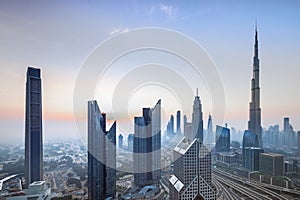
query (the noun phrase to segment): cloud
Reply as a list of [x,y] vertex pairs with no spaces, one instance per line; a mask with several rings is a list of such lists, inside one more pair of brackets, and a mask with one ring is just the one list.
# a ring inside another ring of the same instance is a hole
[[178,8],[170,5],[162,4],[160,6],[160,11],[168,16],[169,20],[170,19],[174,18],[176,14],[178,9],[176,9]]
[[125,28],[123,29],[116,27],[118,28],[115,27],[111,32],[110,30],[110,35],[112,35],[123,32],[123,33],[127,33],[129,30],[129,28]]

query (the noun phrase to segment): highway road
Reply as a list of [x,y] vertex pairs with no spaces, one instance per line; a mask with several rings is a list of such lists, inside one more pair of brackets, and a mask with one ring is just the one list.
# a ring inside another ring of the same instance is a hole
[[[247,196],[252,199],[264,199],[285,200],[289,200],[286,197],[271,190],[266,188],[260,184],[257,183],[257,182],[246,180],[242,178],[237,176],[218,169],[213,169],[213,174],[216,179],[220,182],[228,186],[231,186],[231,188]],[[255,196],[252,195],[255,194]]]
[[223,200],[240,200],[240,199],[236,194],[232,194],[234,193],[227,188],[229,187],[224,186],[224,185],[214,178],[213,181],[212,179],[214,185],[216,186],[218,193]]

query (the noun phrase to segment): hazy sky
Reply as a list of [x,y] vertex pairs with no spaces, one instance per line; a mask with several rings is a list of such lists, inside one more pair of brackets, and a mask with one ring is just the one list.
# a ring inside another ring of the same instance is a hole
[[[279,123],[282,128],[283,116],[290,116],[290,121],[296,130],[300,130],[300,90],[299,86],[300,62],[300,1],[287,1],[262,0],[253,1],[75,1],[29,1],[1,0],[0,5],[0,102],[0,142],[24,142],[25,91],[26,71],[28,66],[36,66],[42,69],[44,136],[45,140],[61,138],[77,137],[76,129],[73,122],[73,93],[74,85],[82,63],[93,49],[100,43],[118,32],[129,31],[136,28],[151,27],[169,28],[183,33],[197,41],[207,52],[216,65],[223,81],[226,99],[225,120],[229,125],[241,130],[247,128],[249,102],[250,98],[250,80],[252,76],[252,67],[255,19],[258,21],[259,39],[259,52],[261,72],[261,93],[262,123],[263,127]],[[141,90],[131,97],[132,103],[128,103],[130,115],[139,115],[141,111],[136,108],[146,105],[150,107],[154,106],[158,95],[154,91],[160,91],[152,87],[148,90],[154,93],[141,104],[142,97],[146,94]],[[205,91],[200,88],[204,113],[205,128],[211,104],[206,99]],[[99,94],[95,94],[102,111],[109,112],[106,106],[101,107],[102,98],[111,99],[98,88]],[[131,66],[140,55],[128,58],[115,64],[115,69],[126,63]],[[119,78],[111,72],[108,76],[113,80]],[[170,110],[166,109],[164,118],[168,118]],[[176,103],[173,105],[165,103],[175,109],[179,106]],[[148,58],[154,52],[142,54]],[[190,102],[192,108],[193,96]],[[176,66],[169,64],[171,68]],[[201,88],[201,80],[198,87]],[[169,97],[167,93],[164,98]]]

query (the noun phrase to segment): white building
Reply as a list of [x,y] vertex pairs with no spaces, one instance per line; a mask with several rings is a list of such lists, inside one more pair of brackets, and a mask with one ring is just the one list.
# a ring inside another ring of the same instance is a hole
[[187,138],[183,138],[173,150],[174,158],[174,173],[169,180],[170,184],[170,199],[174,200],[178,199],[183,200],[188,200],[193,199],[200,198],[208,200],[212,200],[216,199],[215,190],[211,180],[212,175],[211,164],[211,154],[198,138],[191,141]]
[[50,200],[51,198],[51,188],[46,186],[45,181],[35,181],[29,185],[28,189],[24,190],[25,195],[19,196],[8,197],[5,199],[10,200],[46,200]]

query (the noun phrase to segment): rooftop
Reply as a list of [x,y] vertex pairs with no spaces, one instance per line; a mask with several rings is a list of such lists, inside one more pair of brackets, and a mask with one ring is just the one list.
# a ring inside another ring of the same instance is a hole
[[41,185],[42,185],[46,182],[44,181],[36,181],[32,183],[31,182],[30,186]]
[[261,153],[261,155],[272,157],[283,157],[283,155],[282,154],[272,153]]
[[188,149],[192,146],[197,139],[195,139],[192,141],[186,138],[183,138],[176,146],[174,149],[174,151],[175,151],[183,155],[184,154],[185,154]]

